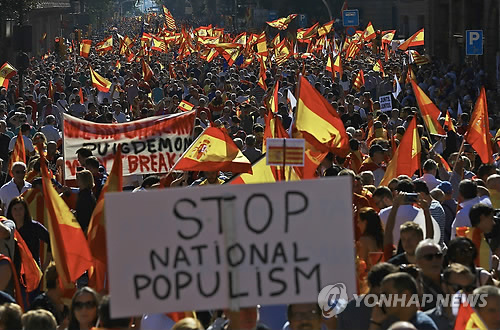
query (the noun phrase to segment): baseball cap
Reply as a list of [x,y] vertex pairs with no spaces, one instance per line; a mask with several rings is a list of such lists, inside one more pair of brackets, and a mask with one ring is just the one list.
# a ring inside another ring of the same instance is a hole
[[446,194],[451,194],[453,190],[453,188],[450,182],[446,181],[443,181],[436,187],[441,190]]

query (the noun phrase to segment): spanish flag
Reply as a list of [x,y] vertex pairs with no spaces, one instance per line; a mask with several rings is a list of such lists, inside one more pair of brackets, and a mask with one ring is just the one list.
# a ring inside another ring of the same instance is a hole
[[107,52],[112,50],[113,48],[113,38],[114,37],[110,36],[101,42],[99,42],[96,46],[96,51],[99,52]]
[[493,163],[492,150],[489,129],[489,121],[486,96],[484,87],[482,87],[480,94],[476,102],[470,121],[470,125],[468,130],[465,135],[466,140],[476,151],[480,157],[483,163]]
[[434,104],[430,99],[422,90],[412,78],[411,83],[412,87],[418,104],[424,121],[428,129],[430,134],[444,136],[446,136],[446,133],[441,125],[439,124],[438,119],[441,113],[441,112]]
[[339,115],[327,100],[301,75],[299,83],[300,83],[296,117],[296,124],[297,130],[301,132],[306,140],[310,143],[317,149],[324,152],[330,151],[338,154],[344,156],[349,152],[349,140],[342,121]]
[[10,175],[13,176],[12,171],[12,165],[16,162],[22,162],[26,165],[26,154],[24,141],[23,136],[21,132],[21,129],[19,129],[18,136],[15,143],[14,148],[11,154],[9,162],[9,167]]
[[106,281],[107,265],[106,227],[105,215],[104,211],[105,205],[105,193],[110,192],[121,192],[123,188],[123,169],[121,153],[121,146],[119,146],[115,155],[111,171],[103,188],[91,217],[87,235],[87,239],[90,250],[94,260],[94,265],[89,273],[89,284],[99,292],[107,289]]
[[285,30],[287,29],[289,24],[297,15],[298,14],[291,14],[286,17],[280,18],[273,21],[267,22],[266,23],[270,26],[276,28],[280,30]]
[[367,26],[363,33],[363,37],[364,41],[368,41],[374,39],[376,36],[375,31],[371,22],[372,21],[370,21]]
[[9,80],[17,74],[17,71],[10,63],[6,62],[0,67],[0,86],[2,86],[6,88],[8,88],[9,82]]
[[228,135],[225,130],[215,127],[208,127],[192,144],[174,166],[177,170],[194,171],[229,171],[235,173],[252,173],[252,167],[250,162],[243,154]]
[[459,308],[455,323],[454,330],[470,330],[474,329],[479,330],[489,330],[486,326],[470,304],[462,304]]
[[95,87],[100,91],[105,93],[109,92],[109,90],[111,86],[111,82],[94,71],[90,65],[89,67],[91,76],[92,84]]
[[262,56],[267,56],[268,54],[267,44],[267,40],[265,31],[263,31],[259,36],[256,43],[257,47],[257,54],[258,54]]
[[360,90],[363,85],[364,87],[365,82],[364,77],[364,73],[362,69],[361,69],[357,75],[353,84],[353,87],[359,91]]
[[383,65],[380,59],[378,60],[377,60],[373,67],[373,71],[381,72],[383,78],[385,75],[385,74],[384,70]]
[[267,87],[265,81],[267,79],[266,72],[263,60],[261,57],[260,62],[260,68],[259,75],[258,84],[265,92],[267,89]]
[[183,100],[179,103],[178,107],[181,111],[186,112],[191,111],[194,107],[194,105],[184,100]]
[[144,79],[146,82],[150,80],[153,76],[153,73],[149,65],[143,59],[142,62],[142,71]]
[[[274,166],[266,165],[266,156],[264,153],[252,166],[252,174],[244,173],[240,174],[231,180],[228,184],[248,184],[269,183],[273,183],[281,180],[282,177],[278,169],[279,167]],[[284,176],[286,181],[296,181],[300,180],[300,178],[293,167],[287,166],[285,168],[285,174]]]
[[400,175],[407,175],[411,177],[420,167],[421,143],[416,124],[416,117],[414,117],[410,123],[397,149],[387,167],[383,178],[379,186],[387,186],[392,179],[397,177]]
[[455,132],[457,132],[456,131],[451,118],[448,111],[446,111],[445,121],[444,123],[446,127],[447,125],[449,132],[450,130]]
[[90,52],[92,40],[85,39],[81,41],[80,46],[80,56],[85,57],[83,58],[88,58]]
[[43,187],[43,192],[45,199],[45,206],[48,212],[48,224],[47,228],[50,234],[51,248],[60,280],[62,285],[66,288],[70,284],[75,282],[79,277],[93,265],[92,258],[88,245],[83,232],[75,217],[66,204],[56,191],[52,184],[43,153],[41,153],[41,167]]
[[334,20],[331,21],[326,23],[321,27],[318,30],[318,36],[320,37],[329,33],[332,29],[334,22]]
[[422,28],[422,29],[418,31],[408,39],[402,44],[400,45],[398,49],[405,51],[406,50],[410,47],[414,47],[424,45],[424,28]]
[[271,112],[276,113],[278,112],[278,98],[279,84],[279,80],[277,80],[274,87],[273,92],[268,101],[268,108]]

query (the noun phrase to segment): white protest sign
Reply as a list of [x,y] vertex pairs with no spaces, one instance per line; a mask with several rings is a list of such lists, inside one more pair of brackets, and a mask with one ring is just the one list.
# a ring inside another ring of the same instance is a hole
[[379,96],[380,110],[384,112],[388,111],[392,111],[392,100],[390,95]]
[[258,305],[315,302],[321,289],[328,284],[345,283],[349,296],[356,292],[356,283],[351,182],[349,176],[327,179],[267,184],[213,186],[190,188],[179,188],[136,193],[106,193],[106,211],[110,293],[113,298],[111,313],[114,318],[142,314],[207,309],[233,308]]

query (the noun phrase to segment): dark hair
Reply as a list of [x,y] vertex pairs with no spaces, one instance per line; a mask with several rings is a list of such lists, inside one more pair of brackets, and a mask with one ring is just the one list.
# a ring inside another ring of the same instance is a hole
[[380,286],[383,279],[389,274],[395,273],[398,271],[398,267],[390,263],[384,262],[382,262],[375,265],[373,265],[368,273],[367,277],[368,283],[371,289],[372,288],[378,287]]
[[471,248],[471,265],[465,265],[470,267],[474,267],[474,261],[478,254],[477,249],[473,241],[468,238],[464,237],[457,237],[448,242],[448,248],[446,256],[449,263],[457,262],[457,257],[460,253],[460,247],[465,244],[469,245]]
[[[298,305],[296,304],[289,304],[287,307],[287,319],[289,320],[291,319],[293,315],[293,311],[292,310],[293,306]],[[316,311],[316,315],[318,319],[320,319],[322,314],[321,309],[318,304],[314,303],[313,304]]]
[[465,179],[460,182],[459,187],[459,194],[464,197],[463,198],[468,200],[477,197],[477,183],[469,179]]
[[[477,177],[483,179],[483,178],[489,172],[496,169],[495,165],[491,164],[482,164],[478,169],[477,173]],[[488,178],[484,178],[485,179],[487,179]]]
[[89,156],[85,161],[85,166],[88,167],[94,168],[99,170],[100,164],[97,158],[93,156]]
[[21,132],[23,133],[31,130],[31,126],[30,125],[25,123],[26,124],[22,124],[20,128]]
[[360,145],[359,141],[353,138],[349,140],[350,149],[353,150],[357,150],[359,149],[359,145]]
[[480,203],[473,205],[469,212],[469,216],[472,227],[476,227],[479,225],[480,221],[482,215],[487,216],[491,215],[494,213],[494,209],[490,206],[486,204]]
[[22,311],[19,305],[12,303],[6,303],[0,306],[0,323],[5,329],[14,330],[19,330],[23,329],[21,319],[22,315]]
[[396,188],[397,191],[400,192],[413,193],[415,189],[413,182],[412,182],[408,180],[401,180],[398,184]]
[[382,280],[382,284],[390,281],[395,290],[400,293],[406,290],[413,294],[418,294],[417,284],[414,278],[410,274],[403,272],[392,273],[388,275]]
[[438,164],[432,159],[429,159],[425,161],[423,165],[423,170],[426,172],[432,171],[437,169],[438,168]]
[[430,194],[429,189],[426,183],[422,180],[415,180],[417,181],[413,181],[415,194],[416,193],[424,192],[427,196],[428,195]]
[[[71,303],[70,312],[70,318],[68,328],[68,330],[79,330],[80,328],[78,320],[76,319],[74,307],[77,298],[81,295],[85,293],[91,294],[93,296],[96,307],[99,306],[99,297],[96,291],[89,287],[84,287],[79,289],[78,289],[73,296]],[[96,312],[96,317],[93,323],[96,324],[97,322],[97,314]]]
[[391,191],[388,187],[382,186],[380,187],[379,187],[373,192],[372,197],[377,197],[382,198],[386,197],[392,200],[393,198],[392,192]]
[[124,318],[112,319],[110,315],[110,300],[109,296],[104,296],[99,307],[98,312],[100,320],[101,325],[100,326],[104,328],[119,328],[128,327],[130,324],[130,318]]
[[20,204],[22,204],[24,208],[25,212],[24,217],[24,222],[26,223],[30,221],[31,217],[29,209],[27,203],[24,199],[23,197],[19,196],[11,200],[7,212],[7,218],[13,220],[14,220],[12,214],[12,209],[15,205]]
[[93,154],[91,150],[87,148],[83,147],[80,147],[76,152],[76,154],[86,158],[92,156]]
[[363,234],[374,238],[379,248],[383,248],[384,233],[384,229],[382,227],[380,218],[377,212],[373,208],[368,207],[362,208],[359,212],[359,218],[367,222],[366,228]]
[[159,177],[155,175],[151,175],[144,179],[141,185],[142,188],[150,187],[154,185],[155,184],[159,183],[160,181]]

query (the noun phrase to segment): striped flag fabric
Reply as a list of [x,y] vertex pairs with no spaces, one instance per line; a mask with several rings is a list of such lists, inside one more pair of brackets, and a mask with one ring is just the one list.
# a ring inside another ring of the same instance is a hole
[[181,111],[186,112],[191,111],[194,107],[195,106],[187,101],[183,100],[179,103],[178,107]]
[[363,70],[361,69],[357,75],[353,84],[353,88],[354,88],[359,91],[360,91],[361,87],[364,86],[365,83],[364,74]]
[[438,119],[441,113],[441,112],[434,104],[430,99],[422,90],[417,84],[414,80],[411,80],[411,84],[419,107],[424,121],[428,129],[430,134],[444,136],[446,136],[446,133],[441,125],[439,124]]
[[449,132],[450,130],[456,132],[455,128],[448,111],[446,111],[445,119],[444,123],[446,127],[447,125]]
[[26,165],[26,153],[23,135],[22,134],[21,129],[19,129],[18,135],[15,143],[14,148],[11,154],[9,162],[9,168],[10,174],[13,178],[12,169],[12,165],[16,162],[22,162]]
[[113,38],[114,37],[110,36],[109,37],[100,42],[96,45],[96,51],[102,53],[110,51],[113,49]]
[[142,71],[143,77],[146,82],[152,79],[153,75],[153,72],[150,67],[148,63],[143,59],[142,60]]
[[484,87],[482,87],[470,119],[470,124],[468,130],[464,136],[466,140],[474,149],[478,154],[484,164],[493,163],[493,155],[490,137],[489,121],[486,95]]
[[398,49],[406,51],[409,47],[413,47],[420,46],[424,45],[424,28],[422,28],[422,29],[418,31],[403,43],[400,45]]
[[285,30],[287,29],[290,22],[296,17],[297,17],[297,14],[291,14],[286,17],[280,18],[279,18],[273,21],[265,22],[270,26],[276,28],[280,30]]
[[[266,164],[266,154],[263,154],[252,166],[252,174],[246,173],[240,174],[231,180],[228,184],[248,184],[269,183],[273,183],[279,181],[283,178],[283,175],[279,173],[277,166],[271,166]],[[285,168],[285,174],[284,176],[286,181],[296,181],[300,180],[300,178],[293,167],[287,166]]]
[[175,21],[172,15],[168,9],[163,5],[163,10],[165,18],[167,25],[170,30],[176,30],[176,26]]
[[83,58],[88,58],[88,57],[90,53],[92,41],[88,39],[85,39],[80,42],[80,56],[85,57]]
[[8,88],[9,82],[9,80],[17,74],[17,70],[8,62],[5,62],[0,68],[0,86],[2,86],[6,88]]
[[191,145],[174,166],[174,169],[188,171],[227,171],[235,173],[252,173],[252,167],[250,162],[232,140],[224,129],[213,127],[208,127]]
[[97,73],[97,71],[96,73],[90,65],[89,67],[91,76],[92,84],[95,87],[100,91],[105,93],[109,92],[109,90],[111,86],[111,82]]

